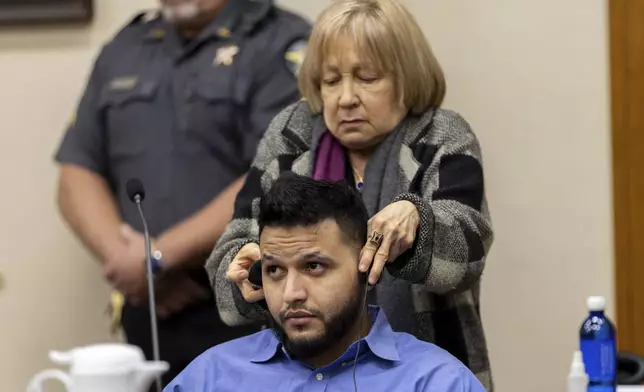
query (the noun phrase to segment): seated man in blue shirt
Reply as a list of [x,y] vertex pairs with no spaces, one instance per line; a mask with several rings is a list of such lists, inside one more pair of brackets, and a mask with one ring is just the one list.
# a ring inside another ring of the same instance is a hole
[[270,329],[216,346],[195,359],[164,391],[168,392],[299,391],[368,391],[485,392],[484,388],[468,368],[444,350],[432,344],[418,340],[410,334],[393,332],[383,311],[374,306],[366,306],[367,283],[366,275],[358,271],[359,254],[367,237],[368,214],[357,191],[345,184],[316,181],[306,177],[289,174],[276,181],[260,202],[259,239],[261,254],[261,282],[250,278],[263,287]]

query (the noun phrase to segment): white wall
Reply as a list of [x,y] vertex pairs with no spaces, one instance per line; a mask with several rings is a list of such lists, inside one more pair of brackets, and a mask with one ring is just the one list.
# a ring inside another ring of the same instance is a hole
[[[484,277],[483,310],[498,392],[564,391],[564,380],[584,310],[585,295],[600,293],[613,302],[612,242],[606,33],[606,10],[603,0],[406,0],[423,27],[445,69],[449,83],[446,106],[461,112],[470,122],[482,141],[490,205],[497,238]],[[156,0],[99,0],[96,21],[90,29],[30,32],[18,31],[0,33],[0,169],[5,191],[0,194],[2,213],[0,228],[0,272],[6,275],[7,290],[0,292],[0,373],[5,391],[23,391],[28,375],[47,366],[46,351],[109,339],[104,311],[106,287],[102,284],[98,269],[60,222],[53,201],[56,171],[50,159],[80,92],[92,60],[101,43],[128,19],[136,8],[152,6]],[[320,0],[283,0],[278,2],[313,17],[328,3]]]
[[613,302],[612,218],[607,38],[607,12],[604,0],[449,0],[413,0],[412,6],[422,18],[424,28],[446,70],[449,83],[447,105],[463,113],[480,137],[483,146],[489,199],[497,240],[489,259],[483,285],[483,314],[491,348],[493,367],[500,392],[529,391],[564,391],[565,379],[577,340],[577,332],[585,313],[585,297],[596,293],[607,296],[609,304]]
[[96,264],[71,235],[58,217],[54,199],[57,174],[52,158],[65,124],[71,117],[93,58],[102,42],[129,19],[136,8],[154,5],[154,0],[98,0],[97,19],[89,29],[49,29],[0,31],[0,176],[3,186],[0,195],[0,271],[5,277],[5,289],[0,292],[0,391],[25,391],[28,378],[38,370],[51,366],[47,356],[49,349],[63,349],[110,339],[108,319],[105,314],[108,293]]
[[[445,106],[463,113],[481,139],[484,155],[487,192],[497,239],[488,260],[483,286],[483,315],[490,347],[493,370],[498,392],[565,391],[565,379],[577,340],[577,332],[585,313],[585,297],[594,294],[606,296],[613,315],[613,286],[612,218],[607,37],[607,12],[604,0],[406,0],[423,28],[446,72],[449,85]],[[314,0],[284,0],[280,2],[314,15],[327,3]]]

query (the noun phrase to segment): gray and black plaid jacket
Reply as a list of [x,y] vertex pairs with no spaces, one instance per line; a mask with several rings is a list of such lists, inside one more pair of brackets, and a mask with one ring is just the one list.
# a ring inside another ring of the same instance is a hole
[[[492,243],[493,235],[485,197],[480,148],[477,139],[464,119],[454,112],[440,109],[428,111],[425,115],[406,119],[408,125],[395,132],[405,132],[395,173],[399,185],[408,191],[396,199],[406,199],[415,203],[422,217],[415,245],[387,268],[393,277],[410,282],[415,324],[415,335],[420,339],[435,343],[459,359],[475,373],[489,392],[493,390],[488,354],[479,308],[479,288],[486,257]],[[310,176],[315,156],[313,137],[314,124],[321,118],[312,114],[307,103],[302,100],[288,107],[275,117],[261,142],[244,186],[237,197],[233,219],[218,242],[206,265],[216,297],[221,319],[229,325],[239,325],[262,319],[265,311],[261,306],[245,302],[237,286],[226,280],[225,274],[235,255],[245,244],[258,241],[259,200],[281,173],[287,171]],[[389,319],[397,318],[395,313],[387,315]]]

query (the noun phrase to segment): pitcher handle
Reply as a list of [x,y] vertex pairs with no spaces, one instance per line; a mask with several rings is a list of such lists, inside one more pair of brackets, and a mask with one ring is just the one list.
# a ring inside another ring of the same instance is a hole
[[73,392],[73,382],[70,376],[66,373],[60,370],[51,369],[43,371],[35,375],[31,380],[27,389],[27,392],[43,392],[42,385],[46,380],[53,379],[59,380],[65,387],[68,392]]

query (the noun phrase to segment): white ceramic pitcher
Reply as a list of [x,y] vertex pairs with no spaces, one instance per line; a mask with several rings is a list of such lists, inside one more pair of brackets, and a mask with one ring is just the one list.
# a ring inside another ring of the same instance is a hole
[[146,361],[140,348],[126,344],[99,344],[73,349],[67,352],[50,352],[50,360],[60,365],[68,365],[70,369],[69,373],[60,370],[50,369],[39,373],[32,378],[26,392],[43,392],[42,385],[45,380],[56,379],[64,384],[68,392],[147,392],[154,379],[169,369],[168,363],[164,362]]

